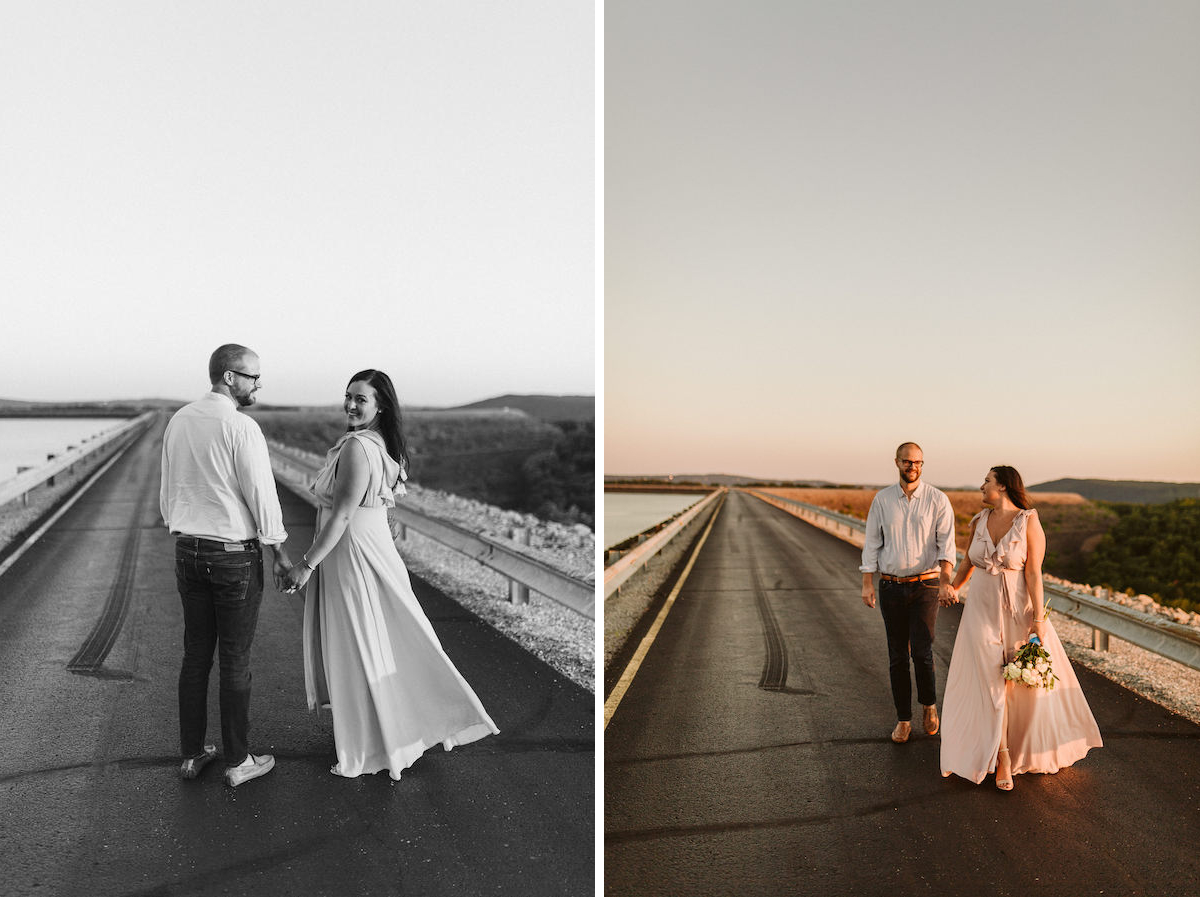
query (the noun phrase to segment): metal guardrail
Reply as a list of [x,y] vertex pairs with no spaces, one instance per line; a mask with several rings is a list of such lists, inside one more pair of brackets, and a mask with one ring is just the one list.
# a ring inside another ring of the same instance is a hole
[[[1044,588],[1052,603],[1052,610],[1092,627],[1096,633],[1104,634],[1104,639],[1094,637],[1094,647],[1106,649],[1109,634],[1139,647],[1200,671],[1200,631],[1153,614],[1142,612],[1085,592],[1044,580]],[[865,540],[865,522],[805,503],[748,489],[747,493],[805,520],[860,548]]]
[[[393,513],[402,528],[408,528],[467,556],[507,577],[510,583],[510,597],[518,601],[522,588],[539,593],[590,619],[595,619],[595,589],[593,585],[570,576],[550,566],[446,521],[433,518],[398,503]],[[297,495],[315,506],[317,502],[309,489],[321,467],[308,454],[272,440],[268,440],[273,470],[278,478],[292,489]]]
[[72,472],[75,466],[84,462],[134,432],[141,432],[155,416],[157,412],[148,412],[125,421],[114,428],[83,441],[78,447],[71,447],[64,454],[53,456],[46,464],[23,471],[13,478],[0,483],[0,506],[19,499],[28,504],[28,493],[44,483],[54,484],[54,477],[65,472]]
[[620,586],[636,573],[702,512],[729,490],[722,486],[683,512],[672,522],[659,530],[642,543],[623,555],[604,570],[604,595],[606,599],[618,590]]

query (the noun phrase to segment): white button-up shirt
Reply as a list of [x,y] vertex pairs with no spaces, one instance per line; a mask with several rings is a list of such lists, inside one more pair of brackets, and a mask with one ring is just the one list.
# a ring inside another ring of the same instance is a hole
[[905,577],[936,570],[940,561],[947,561],[953,566],[956,561],[956,551],[953,510],[947,495],[934,487],[920,481],[911,498],[906,497],[899,483],[880,490],[874,497],[868,515],[860,573],[880,572],[899,577]]
[[163,439],[160,510],[170,532],[227,542],[237,542],[257,538],[264,544],[281,544],[287,537],[265,439],[257,422],[239,411],[233,398],[211,391],[202,398],[181,408],[169,421]]

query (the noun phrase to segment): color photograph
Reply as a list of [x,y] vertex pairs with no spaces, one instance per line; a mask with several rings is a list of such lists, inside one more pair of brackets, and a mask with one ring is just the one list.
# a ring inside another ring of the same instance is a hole
[[1159,893],[1200,878],[1196,856],[1200,706],[1200,353],[1200,292],[1197,61],[1188,39],[1200,26],[1196,4],[1040,3],[610,2],[605,4],[603,511],[604,892],[705,895]]

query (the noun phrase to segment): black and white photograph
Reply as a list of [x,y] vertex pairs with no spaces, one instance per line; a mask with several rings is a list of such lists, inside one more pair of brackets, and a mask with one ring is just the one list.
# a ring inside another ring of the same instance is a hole
[[586,2],[454,2],[50,3],[4,2],[0,14],[0,290],[0,891],[7,895],[592,895],[597,887],[595,774],[597,205],[597,6]]

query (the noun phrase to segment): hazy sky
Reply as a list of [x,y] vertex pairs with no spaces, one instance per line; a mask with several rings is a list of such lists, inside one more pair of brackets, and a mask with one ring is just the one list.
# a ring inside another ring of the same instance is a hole
[[207,389],[207,356],[219,343],[242,342],[259,351],[263,364],[262,402],[337,402],[349,375],[368,365],[388,370],[407,403],[454,404],[508,392],[593,393],[596,386],[596,208],[595,7],[575,0],[279,2],[4,2],[0,14],[0,397],[42,400],[193,397]]
[[712,472],[872,483],[894,480],[893,449],[904,439],[923,444],[927,480],[945,485],[978,485],[990,465],[1012,463],[1031,484],[1063,476],[1200,481],[1200,53],[1200,4],[1193,2],[857,2],[610,0],[605,4],[605,472],[614,474]]

